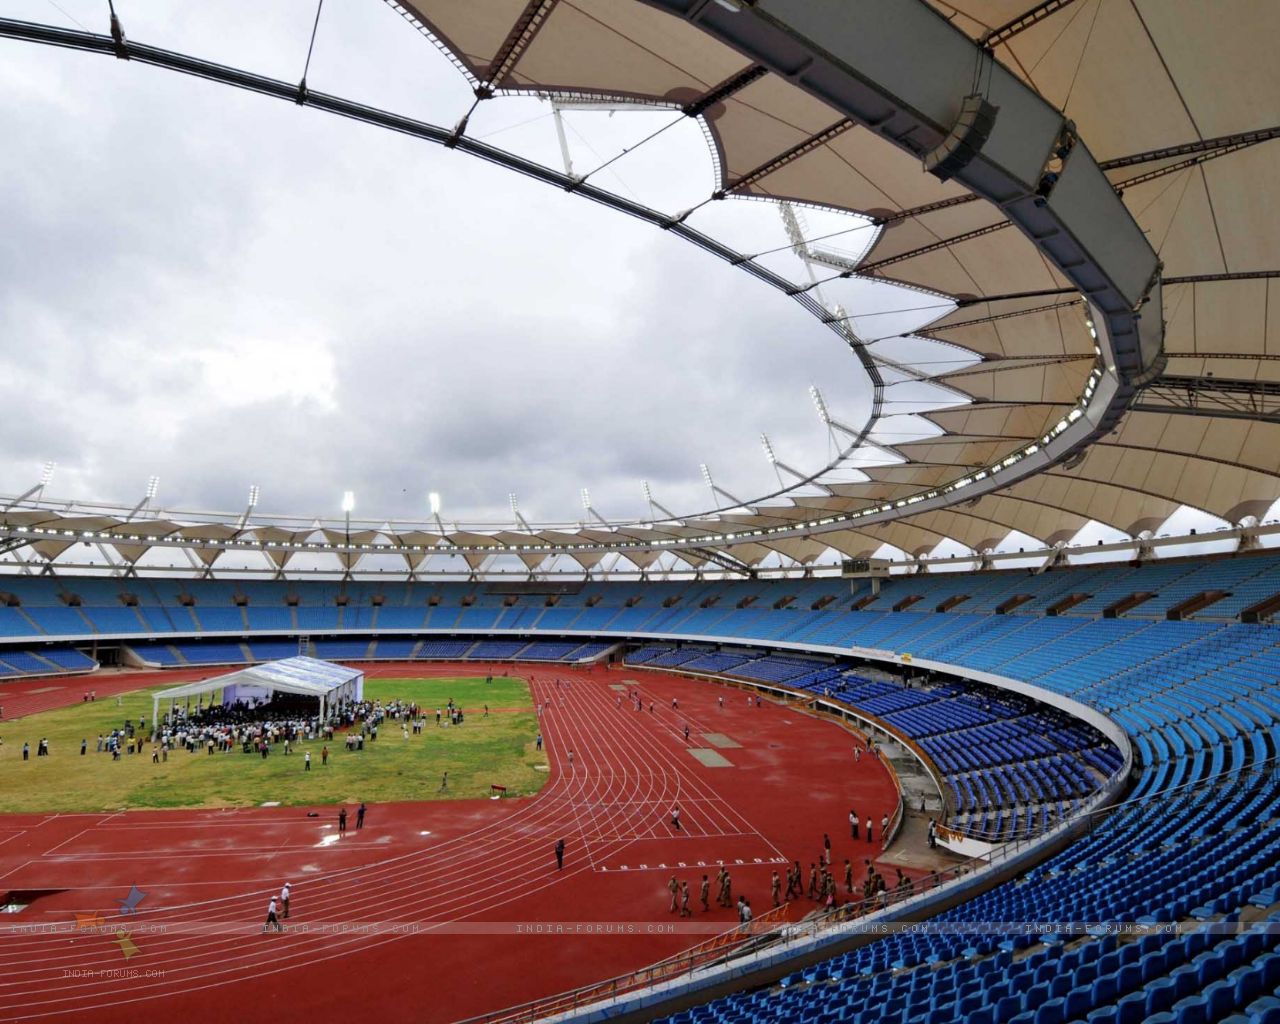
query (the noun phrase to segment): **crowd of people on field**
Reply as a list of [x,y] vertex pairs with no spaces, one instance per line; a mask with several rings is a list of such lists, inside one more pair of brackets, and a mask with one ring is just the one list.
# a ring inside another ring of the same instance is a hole
[[[294,745],[304,740],[323,740],[322,762],[328,763],[328,745],[339,731],[347,731],[342,741],[349,751],[364,750],[364,743],[376,741],[380,727],[399,725],[403,738],[421,734],[433,712],[413,701],[343,701],[329,708],[323,718],[296,700],[257,701],[252,699],[184,707],[174,703],[151,729],[145,717],[123,719],[119,726],[98,734],[92,748],[95,753],[105,753],[115,760],[150,751],[153,763],[167,761],[170,753],[185,749],[189,754],[239,752],[266,757],[275,749],[289,755]],[[451,697],[445,706],[433,709],[436,725],[461,725],[465,717],[461,707]],[[35,756],[50,756],[49,741],[42,737],[35,751]],[[91,749],[88,737],[81,739],[78,752],[83,757]],[[23,743],[23,760],[31,757],[31,743]],[[97,696],[86,691],[85,702]]]

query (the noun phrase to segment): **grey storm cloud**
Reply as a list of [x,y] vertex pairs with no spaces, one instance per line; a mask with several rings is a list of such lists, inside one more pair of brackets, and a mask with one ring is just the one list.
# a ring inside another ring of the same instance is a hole
[[[0,239],[0,371],[10,386],[0,448],[0,493],[29,487],[44,458],[60,461],[53,495],[133,502],[154,472],[167,506],[238,510],[251,483],[260,485],[266,511],[332,515],[344,489],[356,490],[359,514],[391,518],[422,515],[428,489],[443,493],[449,518],[508,520],[507,492],[517,492],[530,519],[579,520],[582,486],[607,516],[641,515],[640,479],[649,479],[664,505],[701,510],[709,501],[697,464],[708,461],[722,484],[748,497],[778,486],[758,443],[763,429],[785,460],[810,468],[827,458],[826,438],[804,390],[816,381],[847,420],[857,420],[868,388],[856,361],[838,339],[785,297],[662,232],[457,153],[269,99],[101,57],[0,42],[0,181],[7,217]],[[326,8],[308,84],[443,123],[454,123],[469,93],[425,39],[381,4]],[[299,75],[309,24],[297,5],[225,4],[218,19],[204,9],[134,1],[121,9],[131,36],[285,77]],[[0,5],[9,16],[55,21],[58,9],[30,0]],[[97,3],[61,1],[69,15],[101,31]]]

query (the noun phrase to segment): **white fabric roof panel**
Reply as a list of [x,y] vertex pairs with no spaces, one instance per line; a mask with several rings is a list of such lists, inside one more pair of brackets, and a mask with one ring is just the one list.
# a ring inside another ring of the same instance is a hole
[[157,692],[154,696],[157,700],[170,700],[207,693],[237,684],[256,686],[276,691],[313,696],[323,696],[364,679],[363,671],[304,656],[299,656],[248,667],[237,671]]

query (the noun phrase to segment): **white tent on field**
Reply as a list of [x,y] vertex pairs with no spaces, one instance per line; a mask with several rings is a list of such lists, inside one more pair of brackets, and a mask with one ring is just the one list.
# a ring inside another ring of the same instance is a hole
[[241,700],[269,700],[275,692],[316,697],[319,701],[319,713],[323,720],[336,702],[362,699],[364,676],[362,671],[335,663],[303,656],[297,656],[248,667],[207,679],[180,685],[154,694],[152,724],[158,723],[161,703],[222,691],[222,703],[226,705]]

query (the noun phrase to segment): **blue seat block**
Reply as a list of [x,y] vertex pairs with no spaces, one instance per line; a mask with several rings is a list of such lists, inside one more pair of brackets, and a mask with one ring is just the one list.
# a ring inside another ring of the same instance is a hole
[[1207,1024],[1208,1018],[1208,1005],[1203,996],[1193,995],[1182,999],[1174,1004],[1173,1011],[1177,1019],[1178,1024]]
[[1066,996],[1064,1014],[1068,1020],[1075,1020],[1085,1016],[1094,1006],[1091,997],[1091,987],[1086,985],[1074,988]]
[[1107,974],[1098,978],[1093,982],[1092,991],[1092,997],[1094,1004],[1099,1006],[1112,1003],[1116,1000],[1118,994],[1117,980],[1115,974]]
[[1168,1010],[1173,1006],[1175,991],[1175,985],[1169,977],[1162,977],[1151,982],[1145,989],[1145,1001],[1146,1011],[1148,1015]]
[[1141,1024],[1147,1015],[1145,994],[1141,992],[1134,992],[1121,997],[1117,1004],[1117,1024]]
[[1212,1020],[1225,1016],[1235,1010],[1235,999],[1234,986],[1226,980],[1217,980],[1204,989],[1203,995],[1208,1004],[1208,1016]]
[[1063,1024],[1066,1018],[1066,1000],[1062,998],[1049,998],[1040,1003],[1034,1013],[1034,1024]]

